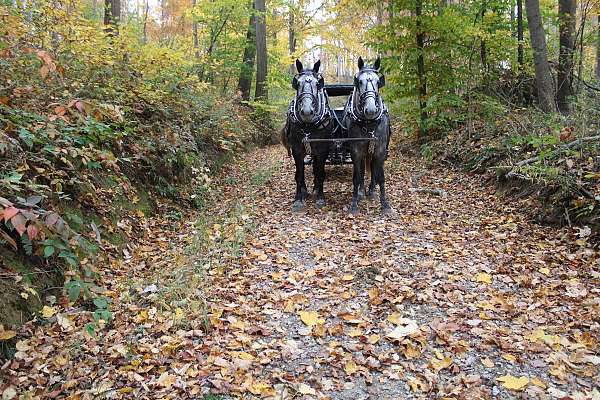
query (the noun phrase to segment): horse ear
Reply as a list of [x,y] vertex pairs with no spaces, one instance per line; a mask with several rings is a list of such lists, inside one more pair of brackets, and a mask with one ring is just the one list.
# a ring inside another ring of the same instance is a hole
[[374,64],[373,68],[377,71],[380,69],[381,64],[381,60],[380,56],[378,56]]
[[314,64],[313,68],[313,72],[315,73],[318,73],[321,63],[321,61],[319,60]]
[[358,61],[358,66],[359,70],[362,70],[364,66],[364,61],[360,55]]
[[385,75],[380,75],[378,84],[378,88],[381,88],[385,86]]
[[322,75],[320,73],[318,76],[318,86],[319,88],[323,88],[324,86],[324,79]]
[[295,76],[294,76],[292,81],[292,85],[293,89],[297,90],[299,85],[298,78]]
[[298,73],[301,73],[302,72],[304,68],[303,69],[303,65],[299,59],[296,59],[296,63],[295,63]]

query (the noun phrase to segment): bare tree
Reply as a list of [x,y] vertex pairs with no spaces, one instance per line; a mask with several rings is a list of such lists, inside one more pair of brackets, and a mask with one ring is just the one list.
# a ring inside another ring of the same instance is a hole
[[249,8],[250,14],[248,27],[246,37],[246,42],[243,55],[243,60],[239,75],[238,89],[241,93],[242,100],[247,101],[250,99],[250,92],[253,74],[255,57],[256,56],[255,37],[255,29],[256,19],[254,10],[255,8],[254,2],[249,2]]
[[559,55],[557,89],[556,97],[559,111],[563,113],[568,113],[570,109],[568,98],[573,94],[572,87],[573,59],[575,44],[576,4],[576,0],[559,0],[559,40],[560,48]]
[[266,101],[268,99],[267,76],[267,52],[266,29],[266,13],[265,0],[255,0],[256,18],[256,76],[255,99],[256,100]]
[[533,48],[536,82],[539,105],[542,110],[546,112],[551,112],[556,111],[556,106],[554,100],[554,85],[548,61],[546,39],[540,11],[539,0],[525,0],[525,4],[532,48]]

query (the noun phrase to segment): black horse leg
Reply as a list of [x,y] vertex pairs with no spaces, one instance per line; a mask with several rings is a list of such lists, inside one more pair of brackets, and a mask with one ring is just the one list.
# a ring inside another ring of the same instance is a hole
[[384,170],[383,165],[384,167],[385,154],[381,154],[380,157],[375,158],[375,166],[377,182],[380,188],[380,199],[382,211],[385,213],[389,213],[391,211],[391,207],[387,201],[385,189],[385,183]]
[[353,155],[353,193],[351,207],[351,213],[356,215],[359,211],[358,207],[359,197],[359,191],[361,187],[361,184],[364,180],[364,158],[362,152],[356,151]]
[[301,151],[293,151],[293,155],[295,163],[296,170],[295,174],[296,188],[296,192],[292,209],[295,211],[301,211],[304,207],[304,201],[307,193],[304,172],[304,156]]
[[358,193],[359,201],[365,198],[364,177],[365,176],[366,164],[368,161],[366,157],[362,160],[361,167],[361,174],[362,178],[359,186]]
[[315,186],[314,190],[316,195],[316,203],[317,207],[323,207],[326,203],[324,193],[325,170],[325,166],[326,154],[319,153],[315,159],[314,169],[313,169],[315,177]]

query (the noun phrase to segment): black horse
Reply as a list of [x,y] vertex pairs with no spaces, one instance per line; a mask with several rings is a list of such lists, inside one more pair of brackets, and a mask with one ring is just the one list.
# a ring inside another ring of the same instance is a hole
[[367,194],[371,199],[374,195],[375,185],[378,184],[380,188],[380,200],[383,213],[387,214],[393,212],[387,201],[385,192],[384,163],[387,156],[389,141],[391,134],[389,113],[379,93],[379,89],[385,85],[385,77],[379,73],[380,63],[379,56],[372,66],[366,66],[361,56],[358,61],[359,72],[355,75],[353,92],[350,96],[346,105],[343,124],[348,130],[348,138],[372,139],[363,141],[353,141],[351,155],[353,163],[353,192],[351,210],[353,214],[358,213],[358,202],[364,191],[364,185],[365,165],[371,170],[371,180]]
[[330,139],[333,131],[338,128],[332,118],[332,113],[324,87],[324,78],[319,74],[320,60],[315,63],[312,69],[304,69],[300,61],[296,60],[297,75],[293,77],[292,85],[296,92],[296,96],[290,105],[285,124],[281,131],[281,142],[293,156],[296,170],[295,174],[296,192],[292,209],[297,212],[304,208],[304,202],[308,196],[304,171],[304,158],[310,152],[313,165],[314,181],[314,191],[316,195],[316,206],[321,207],[326,204],[323,189],[325,177],[325,162],[329,152],[330,142],[308,142],[309,139]]

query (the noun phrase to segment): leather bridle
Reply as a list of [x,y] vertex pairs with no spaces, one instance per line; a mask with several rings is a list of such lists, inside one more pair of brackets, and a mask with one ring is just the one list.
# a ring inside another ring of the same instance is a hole
[[[359,72],[355,78],[354,90],[349,100],[349,109],[351,117],[355,122],[370,123],[379,121],[386,110],[378,90],[376,87],[372,77],[368,77],[365,90],[361,93],[358,86],[360,79],[360,75],[367,72],[372,73],[378,73],[378,71],[370,68],[365,68]],[[377,105],[378,113],[376,117],[368,119],[364,116],[364,106],[368,98],[373,98]],[[355,97],[358,97],[358,104],[354,101]]]

